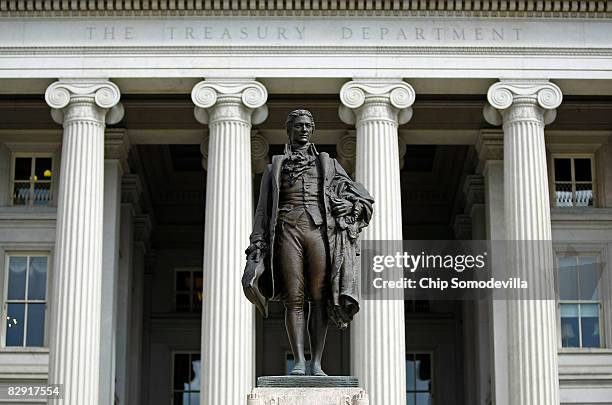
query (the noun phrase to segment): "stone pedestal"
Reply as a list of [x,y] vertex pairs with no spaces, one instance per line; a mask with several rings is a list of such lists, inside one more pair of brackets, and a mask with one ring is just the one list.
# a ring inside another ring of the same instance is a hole
[[259,377],[257,380],[257,387],[264,388],[276,387],[288,388],[306,388],[310,387],[315,388],[320,388],[359,387],[359,383],[357,377],[351,376],[300,376],[284,375],[282,376],[269,376]]
[[247,405],[369,405],[369,400],[367,394],[360,388],[341,387],[331,388],[279,388],[263,387],[253,389],[252,393],[247,396]]
[[258,378],[257,385],[247,397],[247,405],[369,405],[369,399],[363,388],[359,387],[358,378],[351,376],[267,376]]

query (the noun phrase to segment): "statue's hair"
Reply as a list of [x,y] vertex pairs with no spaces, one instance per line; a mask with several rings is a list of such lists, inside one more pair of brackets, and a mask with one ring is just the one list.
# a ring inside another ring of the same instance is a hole
[[297,109],[290,112],[287,117],[285,124],[287,130],[288,132],[290,128],[295,120],[296,119],[301,116],[306,116],[310,118],[310,119],[314,128],[315,124],[313,116],[310,111],[309,111],[305,109]]

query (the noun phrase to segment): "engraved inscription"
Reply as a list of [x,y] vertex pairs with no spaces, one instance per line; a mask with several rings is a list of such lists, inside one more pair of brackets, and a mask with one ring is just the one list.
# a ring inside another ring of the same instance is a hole
[[565,21],[533,19],[467,18],[431,18],[427,17],[397,18],[392,17],[352,18],[333,19],[318,17],[295,19],[248,17],[222,17],[186,16],[182,18],[82,18],[9,19],[0,23],[0,47],[53,47],[68,43],[71,47],[108,46],[195,47],[231,47],[235,46],[256,47],[287,47],[416,47],[499,48],[510,47],[524,50],[533,48],[554,49],[611,49],[612,20],[590,21],[573,19]]
[[358,39],[366,41],[370,40],[393,41],[434,41],[438,42],[443,41],[473,41],[477,42],[486,41],[520,41],[522,28],[488,27],[479,27],[481,26],[467,28],[445,27],[431,27],[427,28],[418,26],[410,28],[397,28],[364,26],[357,29],[343,26],[340,33],[340,39],[345,40],[354,39]]
[[90,42],[128,42],[156,37],[167,43],[197,43],[218,42],[224,43],[239,42],[262,42],[269,41],[274,43],[283,42],[297,42],[324,40],[345,43],[357,41],[365,43],[381,42],[398,45],[428,43],[477,43],[481,42],[494,43],[511,43],[523,40],[524,28],[509,26],[464,26],[454,26],[447,24],[443,26],[411,24],[347,26],[335,26],[328,32],[302,25],[234,25],[208,24],[197,24],[160,26],[156,35],[152,35],[151,30],[142,31],[136,26],[116,24],[106,25],[92,25],[84,27],[84,38]]
[[134,34],[134,27],[130,26],[109,26],[99,27],[89,26],[85,28],[86,34],[86,38],[89,40],[94,40],[115,41],[119,40],[123,41],[135,39]]

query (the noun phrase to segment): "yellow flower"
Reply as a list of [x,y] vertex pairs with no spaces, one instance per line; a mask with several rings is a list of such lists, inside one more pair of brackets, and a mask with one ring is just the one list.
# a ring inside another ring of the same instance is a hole
[[44,171],[44,177],[49,178],[53,175],[52,174],[51,170],[48,170],[48,169]]

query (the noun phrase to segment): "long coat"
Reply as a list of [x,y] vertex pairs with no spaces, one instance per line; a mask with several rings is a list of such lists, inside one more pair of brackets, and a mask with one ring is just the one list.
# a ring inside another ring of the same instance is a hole
[[[340,252],[334,247],[339,244],[346,245],[345,231],[341,228],[340,223],[345,223],[333,217],[331,210],[330,196],[339,197],[336,192],[339,184],[348,184],[352,190],[356,190],[354,200],[359,201],[364,207],[362,215],[356,226],[358,231],[368,223],[371,218],[373,199],[361,185],[353,182],[339,163],[324,152],[320,152],[318,156],[322,173],[323,187],[323,196],[324,222],[329,250],[331,269],[332,295],[331,304],[341,305],[348,298],[351,306],[349,319],[359,308],[359,267],[354,255],[358,254],[358,249],[344,249]],[[257,244],[264,247],[264,261],[265,267],[258,281],[258,287],[267,300],[278,300],[280,293],[276,287],[278,276],[277,271],[273,265],[275,233],[278,219],[279,197],[281,178],[281,171],[286,155],[275,155],[263,174],[258,202],[253,224],[253,231],[250,237],[251,244]],[[342,255],[348,255],[347,260],[343,260]]]

